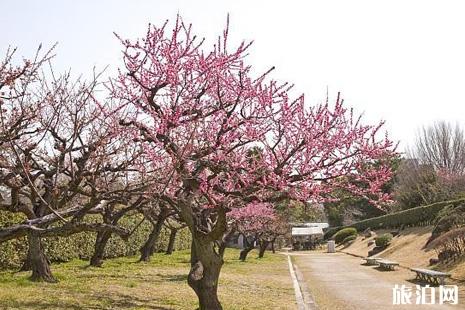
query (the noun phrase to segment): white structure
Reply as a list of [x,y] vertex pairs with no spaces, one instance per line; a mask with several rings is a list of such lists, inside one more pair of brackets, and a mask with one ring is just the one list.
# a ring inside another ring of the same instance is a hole
[[322,228],[313,226],[307,226],[305,227],[293,227],[291,233],[292,236],[308,236],[323,235],[323,231]]
[[318,227],[322,229],[328,228],[329,226],[329,224],[327,223],[322,223],[318,222],[316,223],[305,223],[302,225],[309,227]]
[[323,239],[323,228],[329,227],[328,223],[305,223],[293,226],[291,231],[292,241],[293,248],[296,250],[301,249],[310,249],[312,248]]
[[335,241],[333,240],[329,240],[331,241],[328,241],[327,245],[327,249],[328,253],[335,253]]
[[328,228],[330,224],[326,223],[305,223],[298,225],[294,225],[294,227],[292,227],[291,235],[294,236],[308,236],[323,235],[323,229]]

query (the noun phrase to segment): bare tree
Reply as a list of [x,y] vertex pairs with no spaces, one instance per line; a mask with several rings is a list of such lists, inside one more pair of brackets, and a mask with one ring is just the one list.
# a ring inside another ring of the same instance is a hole
[[432,166],[436,171],[440,170],[453,175],[463,175],[465,172],[465,136],[464,129],[458,124],[453,125],[445,121],[438,121],[432,125],[423,127],[418,134],[416,141],[412,149],[408,152],[411,158],[415,158],[419,160],[420,164]]
[[402,161],[396,173],[394,189],[394,195],[401,208],[409,208],[424,204],[428,204],[461,196],[465,187],[465,133],[463,128],[458,124],[453,125],[444,121],[439,121],[429,126],[425,126],[418,132],[415,143],[407,152],[407,158]]
[[[102,213],[106,206],[120,200],[129,187],[114,186],[114,184],[126,184],[131,178],[127,169],[135,169],[130,161],[138,156],[137,152],[128,153],[124,139],[111,134],[111,127],[95,97],[95,93],[98,85],[97,76],[89,83],[73,80],[66,74],[56,77],[53,71],[46,75],[38,71],[38,66],[50,58],[47,56],[39,61],[28,62],[18,69],[4,64],[0,65],[0,87],[8,89],[2,95],[1,101],[0,136],[0,184],[3,194],[0,200],[0,210],[15,213],[22,213],[27,220],[0,229],[0,242],[21,237],[27,237],[29,246],[28,254],[23,269],[32,270],[32,280],[55,281],[43,248],[42,238],[48,236],[65,236],[83,231],[105,232],[110,230],[124,237],[128,232],[110,223],[89,223],[84,219],[87,214]],[[7,55],[7,61],[12,58]]]

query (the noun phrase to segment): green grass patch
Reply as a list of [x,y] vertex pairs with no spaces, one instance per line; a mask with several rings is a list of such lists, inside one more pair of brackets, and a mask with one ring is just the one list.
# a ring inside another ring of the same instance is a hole
[[[0,272],[0,309],[193,309],[197,308],[196,296],[187,284],[187,276],[190,266],[190,255],[188,251],[177,251],[171,255],[155,254],[149,263],[138,263],[138,257],[126,257],[107,260],[102,268],[88,267],[88,262],[76,259],[64,263],[52,265],[52,271],[59,283],[33,283],[28,280],[29,272]],[[261,259],[257,259],[257,252],[251,252],[247,261],[242,263],[238,258],[240,252],[235,249],[227,249],[220,279],[219,295],[225,309],[295,309],[294,294],[285,256],[268,253]]]

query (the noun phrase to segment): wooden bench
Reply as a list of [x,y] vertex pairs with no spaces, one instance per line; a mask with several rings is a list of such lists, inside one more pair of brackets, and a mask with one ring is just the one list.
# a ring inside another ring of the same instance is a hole
[[366,257],[368,258],[363,258],[366,262],[366,264],[371,266],[376,265],[378,265],[378,261],[381,260],[382,260],[382,258],[374,257]]
[[391,261],[385,260],[378,260],[377,262],[381,268],[388,270],[395,270],[395,267],[400,265],[399,264],[399,263]]
[[445,279],[451,276],[450,274],[442,272],[432,270],[417,268],[411,268],[410,270],[416,273],[416,279],[426,282],[428,282],[437,285],[444,285]]

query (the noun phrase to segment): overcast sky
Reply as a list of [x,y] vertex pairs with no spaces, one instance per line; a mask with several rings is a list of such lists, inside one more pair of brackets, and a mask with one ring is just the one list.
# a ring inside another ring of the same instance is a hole
[[70,1],[58,0],[24,1],[0,0],[0,53],[4,53],[8,45],[17,46],[21,56],[32,56],[39,43],[49,46],[59,41],[55,63],[59,70],[71,68],[74,73],[90,74],[94,65],[101,69],[110,64],[110,73],[120,65],[121,49],[113,31],[129,39],[144,36],[148,22],[159,25],[167,19],[174,20],[178,11],[186,22],[193,22],[194,30],[199,36],[214,39],[223,30],[227,14],[230,13],[230,33],[233,44],[244,40],[254,40],[249,60],[259,72],[276,65],[274,77],[295,83],[298,91],[305,93],[307,104],[314,104],[324,101],[327,87],[333,98],[340,90],[348,104],[364,115],[365,122],[386,121],[386,128],[393,139],[401,141],[401,149],[411,143],[418,128],[435,120],[448,120],[465,124],[465,102],[462,90],[465,85],[465,5],[463,1],[373,1],[291,1],[261,1],[243,0],[225,1],[187,0],[156,1],[90,0]]

